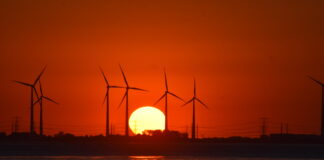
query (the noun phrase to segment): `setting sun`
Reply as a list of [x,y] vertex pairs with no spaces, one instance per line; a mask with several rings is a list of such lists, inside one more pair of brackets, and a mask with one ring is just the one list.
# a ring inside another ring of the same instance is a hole
[[134,111],[131,115],[129,121],[129,125],[132,132],[136,134],[141,134],[146,130],[164,130],[165,116],[163,112],[158,109],[154,107],[148,106],[144,106],[146,107],[141,107]]

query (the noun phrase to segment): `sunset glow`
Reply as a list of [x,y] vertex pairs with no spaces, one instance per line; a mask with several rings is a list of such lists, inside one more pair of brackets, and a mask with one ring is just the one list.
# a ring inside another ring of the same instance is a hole
[[[11,133],[14,119],[18,118],[19,132],[30,132],[31,120],[31,92],[29,87],[11,81],[13,80],[28,83],[33,83],[44,67],[48,66],[41,78],[44,95],[58,102],[59,106],[50,102],[44,102],[43,119],[43,135],[54,135],[62,131],[80,136],[107,134],[125,135],[127,118],[138,107],[154,103],[166,92],[164,69],[166,72],[169,91],[186,101],[191,100],[193,93],[193,76],[197,81],[197,96],[210,107],[210,111],[197,104],[196,117],[198,132],[197,137],[227,137],[236,136],[259,137],[261,133],[262,117],[268,117],[267,134],[280,132],[282,123],[289,124],[289,133],[312,134],[321,134],[321,86],[305,76],[309,75],[319,81],[324,82],[324,29],[324,1],[316,0],[310,1],[304,0],[290,1],[274,0],[262,1],[258,0],[244,1],[239,0],[227,1],[173,1],[169,0],[157,1],[148,0],[138,1],[91,1],[87,0],[69,1],[48,1],[0,0],[1,19],[0,32],[1,63],[0,78],[0,132]],[[168,130],[192,134],[192,103],[182,108],[183,102],[168,93],[167,102]],[[129,107],[126,112],[126,97],[120,106],[121,101],[126,92],[125,88],[110,87],[109,92],[109,100],[105,97],[107,93],[107,84],[99,68],[103,70],[110,86],[126,87],[119,63],[122,67],[129,85],[149,92],[130,89],[128,99]],[[40,134],[40,105],[33,107],[34,115],[34,131]],[[165,113],[166,99],[163,98],[154,106]],[[35,103],[38,98],[34,92]]]
[[164,126],[165,116],[163,112],[158,109],[154,107],[148,106],[143,107],[139,108],[132,113],[129,120],[129,126],[133,133],[137,134],[141,134],[146,130],[164,130]]
[[280,158],[284,160],[293,159],[324,158],[324,0],[139,0],[0,0],[0,159],[40,159],[64,160],[70,157],[74,159],[163,160],[199,160],[224,159],[234,156],[237,160],[265,158],[272,160]]

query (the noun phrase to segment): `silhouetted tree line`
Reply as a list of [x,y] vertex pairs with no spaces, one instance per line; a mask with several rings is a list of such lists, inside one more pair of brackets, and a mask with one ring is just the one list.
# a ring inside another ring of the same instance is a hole
[[101,135],[94,135],[77,136],[70,133],[60,132],[57,133],[52,136],[48,136],[44,135],[42,136],[35,134],[31,134],[28,132],[14,132],[8,135],[4,132],[0,132],[0,140],[19,141],[43,140],[44,141],[72,141],[70,142],[77,141],[97,141],[108,142],[106,141],[113,142],[135,142],[158,141],[163,141],[167,140],[178,141],[184,141],[188,140],[188,134],[186,133],[181,133],[177,131],[171,131],[151,130],[147,130],[141,135],[137,135],[130,137],[128,137],[120,135],[109,135],[108,137]]
[[245,137],[237,136],[232,137],[204,138],[197,139],[193,140],[188,138],[188,133],[181,133],[177,131],[146,130],[141,134],[136,135],[131,137],[127,137],[122,135],[109,135],[109,137],[102,135],[92,135],[78,136],[68,133],[60,132],[51,136],[40,136],[36,134],[32,135],[26,132],[22,132],[12,133],[8,135],[4,132],[0,132],[0,141],[18,141],[22,142],[35,141],[63,142],[86,142],[113,143],[126,142],[124,143],[132,142],[147,143],[156,142],[160,143],[169,142],[192,142],[215,143],[311,143],[315,144],[319,143],[323,144],[324,140],[322,136],[307,134],[276,134],[264,135],[260,137],[256,138]]

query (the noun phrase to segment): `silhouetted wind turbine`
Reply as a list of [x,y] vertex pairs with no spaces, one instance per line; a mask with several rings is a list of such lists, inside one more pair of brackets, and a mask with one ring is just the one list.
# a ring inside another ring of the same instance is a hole
[[35,86],[44,72],[46,68],[45,66],[43,69],[34,82],[34,83],[31,84],[23,82],[17,81],[13,81],[16,83],[18,83],[22,85],[27,86],[31,88],[31,95],[30,112],[30,134],[34,134],[35,133],[34,128],[34,117],[33,108],[34,104],[33,99],[34,98],[33,94],[35,91],[37,98],[39,98]]
[[321,110],[321,136],[324,136],[324,83],[321,82],[310,76],[307,77],[309,78],[321,86],[322,90],[322,95]]
[[109,131],[110,127],[109,126],[110,122],[109,121],[109,111],[110,107],[108,106],[110,106],[109,101],[109,92],[110,88],[125,88],[123,87],[117,86],[113,86],[109,84],[108,80],[105,75],[103,70],[100,66],[99,68],[104,78],[106,85],[106,92],[105,96],[104,101],[106,101],[106,108],[107,106],[106,111],[106,137],[108,137],[110,132]]
[[168,94],[177,98],[184,102],[186,102],[183,99],[173,93],[169,91],[168,86],[167,78],[165,69],[164,70],[165,87],[165,93],[153,104],[155,105],[164,98],[165,98],[165,112],[164,110],[165,114],[165,131],[168,131]]
[[40,126],[39,124],[40,136],[44,135],[43,134],[43,99],[47,100],[48,101],[52,102],[56,104],[60,104],[55,101],[43,95],[43,91],[40,79],[39,81],[40,97],[38,99],[34,104],[35,104],[39,103],[40,107]]
[[192,102],[193,106],[193,110],[192,113],[193,113],[192,117],[193,115],[192,119],[193,117],[192,124],[192,139],[195,139],[196,137],[196,124],[195,109],[195,102],[197,101],[202,104],[202,105],[208,109],[207,105],[202,102],[201,100],[196,97],[196,82],[194,77],[194,93],[193,98],[188,101],[183,105],[181,106],[184,106]]
[[121,71],[124,79],[124,81],[126,85],[126,87],[124,87],[126,90],[124,95],[119,105],[119,107],[120,107],[126,97],[125,104],[126,108],[125,113],[126,111],[125,120],[125,136],[129,136],[129,127],[128,120],[129,122],[128,109],[128,94],[129,90],[135,90],[144,91],[148,91],[146,90],[134,87],[130,87],[128,83],[125,75],[121,66],[120,64],[119,66]]

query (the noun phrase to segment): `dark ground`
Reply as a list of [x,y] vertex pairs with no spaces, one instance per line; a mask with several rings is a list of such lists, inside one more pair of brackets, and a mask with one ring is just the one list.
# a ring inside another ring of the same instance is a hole
[[81,142],[77,143],[55,142],[35,142],[31,143],[15,142],[16,143],[8,142],[2,142],[0,145],[0,156],[40,156],[44,155],[48,156],[67,155],[87,155],[91,156],[108,155],[153,155],[176,156],[207,156],[230,157],[280,157],[282,158],[286,157],[297,158],[324,158],[324,144],[277,144],[245,143],[247,144],[239,143],[204,143],[200,142],[162,143],[98,143],[100,142],[92,143],[87,143]]
[[191,140],[184,136],[180,135],[172,136],[157,135],[153,136],[136,136],[127,138],[123,136],[111,136],[107,138],[102,136],[90,136],[77,137],[70,134],[60,134],[53,136],[39,136],[35,135],[31,136],[22,132],[21,134],[6,135],[0,136],[0,156],[92,156],[145,155],[178,156],[237,157],[250,157],[295,158],[324,158],[324,138],[314,135],[282,135],[275,134],[259,138],[234,137]]

